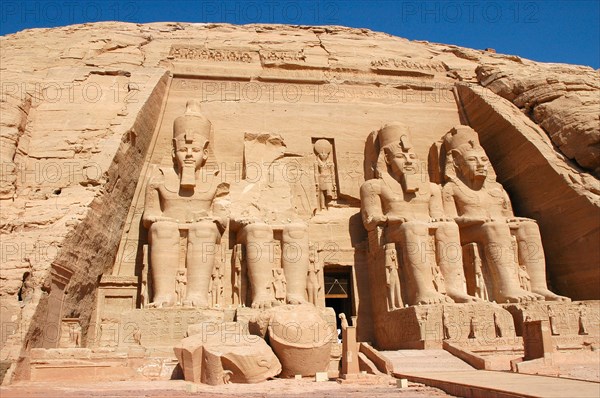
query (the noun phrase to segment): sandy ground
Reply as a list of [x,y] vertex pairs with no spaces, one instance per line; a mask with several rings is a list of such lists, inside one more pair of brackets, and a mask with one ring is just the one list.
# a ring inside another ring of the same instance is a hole
[[121,382],[82,383],[78,384],[63,382],[24,382],[0,388],[0,398],[35,398],[112,397],[216,397],[220,398],[239,397],[258,398],[295,397],[300,398],[313,397],[342,398],[375,397],[452,397],[437,389],[410,382],[408,388],[401,389],[393,385],[373,385],[341,384],[334,381],[316,383],[309,379],[297,380],[285,380],[279,379],[257,384],[233,384],[212,387],[205,385],[197,385],[180,380],[145,382],[135,381]]

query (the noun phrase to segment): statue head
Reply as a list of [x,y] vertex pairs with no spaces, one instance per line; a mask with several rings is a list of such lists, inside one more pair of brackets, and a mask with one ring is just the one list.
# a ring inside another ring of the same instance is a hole
[[195,187],[195,171],[204,165],[208,157],[208,147],[211,128],[211,124],[209,120],[200,113],[200,102],[196,100],[187,101],[185,114],[176,118],[173,127],[173,157],[180,175],[182,187]]
[[406,174],[415,174],[417,166],[417,158],[412,145],[409,128],[399,123],[392,123],[386,125],[380,130],[378,135],[380,146],[383,151],[385,157],[385,161],[394,175],[399,178]]
[[455,171],[458,177],[469,182],[483,182],[487,178],[490,165],[489,159],[479,142],[477,133],[471,128],[467,126],[456,126],[444,138],[444,146],[453,160]]
[[461,146],[453,151],[453,156],[457,169],[458,176],[471,181],[486,180],[488,173],[489,160],[484,150],[471,141],[467,144]]
[[324,139],[320,139],[315,142],[314,146],[314,150],[316,154],[320,160],[325,161],[329,157],[332,150],[332,148],[331,144],[328,140]]
[[378,133],[379,145],[385,159],[385,162],[391,175],[397,180],[402,183],[403,187],[406,192],[413,192],[417,191],[419,186],[422,182],[421,169],[411,139],[410,131],[406,125],[396,122],[385,125]]

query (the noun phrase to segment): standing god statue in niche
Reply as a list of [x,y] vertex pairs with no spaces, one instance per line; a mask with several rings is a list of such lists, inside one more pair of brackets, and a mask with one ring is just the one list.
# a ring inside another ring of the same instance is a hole
[[[520,302],[544,299],[549,300],[566,301],[570,299],[555,294],[548,289],[546,279],[545,260],[540,233],[535,220],[514,216],[508,195],[501,185],[488,175],[491,166],[488,157],[479,142],[477,133],[468,126],[457,126],[444,136],[444,148],[448,164],[446,168],[447,181],[443,189],[444,205],[446,214],[454,218],[460,229],[460,235],[463,243],[475,242],[482,246],[485,254],[486,265],[491,271],[494,297],[497,302]],[[519,270],[513,251],[511,234],[515,234],[518,248],[518,261],[529,275],[528,287],[532,291],[525,290],[520,283]]]
[[314,170],[319,210],[328,210],[328,204],[333,200],[337,199],[337,189],[335,179],[335,166],[333,162],[330,158],[332,150],[332,145],[327,139],[318,139],[314,145],[314,150],[317,156],[314,166]]
[[[410,132],[407,127],[399,123],[385,125],[377,134],[380,149],[379,158],[385,160],[385,165],[377,165],[378,178],[365,181],[360,190],[363,222],[368,232],[382,226],[385,243],[399,243],[403,251],[402,256],[408,283],[412,291],[410,305],[446,302],[471,302],[479,299],[468,295],[464,289],[464,275],[458,228],[454,221],[445,216],[441,199],[441,192],[438,185],[430,182],[427,172],[419,163],[411,141]],[[435,290],[433,280],[431,261],[437,262],[444,276],[446,295]],[[435,258],[426,259],[429,230],[434,231],[436,250]]]
[[186,293],[182,304],[206,308],[209,304],[208,293],[217,245],[227,224],[226,208],[218,198],[228,193],[228,184],[219,184],[216,173],[203,170],[209,154],[209,141],[211,129],[211,122],[200,113],[199,101],[192,100],[187,103],[185,115],[175,118],[173,129],[173,167],[159,167],[152,176],[147,186],[144,213],[142,219],[144,226],[149,229],[150,259],[150,272],[152,280],[153,293],[151,307],[162,307],[175,305],[177,297],[177,271],[180,265],[180,241],[186,239],[186,250],[184,263],[187,270]]

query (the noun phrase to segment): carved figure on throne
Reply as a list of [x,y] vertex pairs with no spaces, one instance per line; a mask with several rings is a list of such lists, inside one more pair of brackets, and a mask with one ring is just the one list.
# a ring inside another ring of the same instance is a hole
[[222,299],[224,288],[223,281],[223,277],[220,266],[217,263],[212,274],[210,283],[209,290],[212,300],[212,306],[216,307],[220,306]]
[[578,323],[579,329],[578,334],[581,335],[588,335],[588,327],[587,310],[585,306],[584,305],[580,305],[578,315]]
[[[410,304],[431,304],[443,302],[470,302],[479,300],[467,294],[464,288],[464,275],[458,228],[454,221],[445,216],[442,205],[440,187],[430,182],[426,169],[419,161],[414,150],[409,129],[400,123],[394,123],[384,126],[378,133],[379,155],[375,172],[377,178],[366,181],[360,189],[363,222],[368,232],[381,228],[385,243],[399,243],[403,250],[402,256],[408,283],[412,288]],[[447,296],[434,289],[431,264],[435,262],[439,265],[445,281]],[[427,258],[429,235],[429,230],[434,231],[436,253],[435,258]]]
[[185,296],[185,284],[186,286],[185,270],[178,270],[177,272],[176,283],[176,287],[177,305],[181,305],[183,300]]
[[395,309],[402,308],[402,302],[400,282],[398,270],[399,270],[398,259],[397,260],[396,250],[391,243],[385,250],[386,283],[388,295],[388,308],[390,311]]
[[[539,229],[535,220],[514,216],[508,195],[501,185],[488,173],[491,166],[488,157],[479,143],[477,133],[468,126],[457,126],[445,135],[443,146],[446,158],[446,183],[443,189],[444,205],[446,214],[454,219],[459,226],[462,243],[476,242],[483,248],[486,265],[491,274],[495,300],[502,303],[532,301],[543,299],[564,301],[569,299],[555,294],[547,288],[546,280],[545,261]],[[518,267],[515,263],[511,233],[516,237],[519,261],[530,278],[531,292],[521,286]]]
[[143,267],[141,274],[140,298],[140,304],[141,308],[145,308],[147,307],[149,302],[148,281],[148,272],[145,264]]
[[241,245],[237,244],[234,248],[232,256],[234,265],[233,266],[234,271],[233,294],[233,300],[234,304],[238,305],[242,305],[242,249]]
[[481,259],[478,254],[476,254],[474,263],[475,265],[475,296],[480,298],[486,301],[489,299],[482,268],[482,264]]
[[560,334],[558,330],[558,324],[557,317],[554,311],[551,306],[548,306],[548,316],[551,333],[553,335],[558,335]]
[[330,158],[332,150],[332,145],[327,139],[318,139],[314,145],[314,150],[317,156],[314,166],[315,179],[318,201],[318,210],[328,210],[328,204],[333,200],[337,199],[337,191],[335,175],[335,167],[334,163]]
[[[227,224],[227,216],[225,208],[217,200],[228,193],[228,184],[219,183],[216,172],[208,172],[204,167],[209,154],[209,141],[211,130],[211,122],[201,114],[199,101],[192,100],[187,103],[185,114],[175,119],[173,127],[173,167],[160,167],[155,170],[147,186],[143,224],[149,230],[150,260],[150,272],[153,290],[151,307],[173,306],[176,302],[176,275],[181,263],[185,264],[187,279],[187,289],[184,304],[200,307],[208,307],[208,289],[214,262],[215,249]],[[186,240],[185,260],[180,262],[180,242]]]
[[517,271],[519,279],[520,286],[523,290],[527,291],[531,291],[531,279],[529,275],[522,265],[518,265]]
[[286,282],[284,274],[282,269],[273,269],[273,287],[276,301],[281,302],[281,303],[285,302],[286,296]]
[[309,245],[309,268],[307,278],[307,285],[308,301],[314,305],[318,304],[319,293],[321,289],[320,277],[319,274],[321,270],[320,264],[318,263],[317,258],[316,251],[314,245]]

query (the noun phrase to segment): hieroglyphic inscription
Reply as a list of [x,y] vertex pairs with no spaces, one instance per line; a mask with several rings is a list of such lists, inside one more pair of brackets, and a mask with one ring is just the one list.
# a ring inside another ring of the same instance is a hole
[[381,59],[371,61],[371,66],[375,68],[380,68],[382,67],[387,68],[410,69],[415,69],[420,70],[442,72],[447,71],[441,62],[427,62],[404,59],[384,58]]
[[288,51],[261,50],[260,53],[261,60],[266,61],[272,61],[276,62],[285,61],[305,61],[306,57],[302,50],[294,52]]
[[233,62],[250,63],[254,61],[254,52],[231,49],[211,49],[203,46],[183,45],[173,45],[168,56],[174,59],[198,60],[218,62]]
[[300,102],[329,103],[337,103],[343,101],[386,101],[391,99],[396,101],[405,103],[414,102],[448,104],[453,104],[455,100],[450,85],[438,83],[414,83],[407,80],[404,86],[400,81],[397,88],[387,88],[357,87],[335,84],[328,84],[320,85],[287,83],[208,81],[193,79],[178,79],[173,82],[172,90],[187,92],[197,92],[202,101],[242,101],[251,103],[266,102],[272,103],[277,102],[295,103]]

